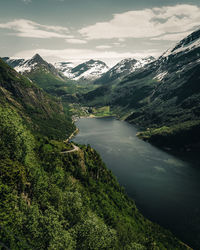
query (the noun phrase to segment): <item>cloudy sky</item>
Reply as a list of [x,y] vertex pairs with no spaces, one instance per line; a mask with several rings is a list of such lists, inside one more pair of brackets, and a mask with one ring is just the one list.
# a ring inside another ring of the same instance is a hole
[[76,64],[91,59],[99,59],[104,61],[110,66],[122,59],[128,57],[133,57],[137,58],[144,57],[149,55],[158,56],[170,47],[193,31],[200,27],[200,0],[0,0],[0,57],[7,56],[21,58],[29,58],[38,53],[47,60],[51,62],[60,61],[71,61]]

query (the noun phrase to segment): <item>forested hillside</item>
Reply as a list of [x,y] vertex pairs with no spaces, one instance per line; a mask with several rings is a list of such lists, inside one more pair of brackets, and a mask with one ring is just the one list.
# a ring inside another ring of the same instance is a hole
[[1,61],[0,62],[0,187],[0,249],[107,249],[184,249],[188,248],[169,232],[144,218],[137,209],[134,203],[125,193],[111,173],[105,166],[97,152],[89,146],[78,145],[77,151],[70,152],[72,144],[63,142],[64,138],[68,137],[75,128],[71,122],[70,115],[63,111],[61,103],[56,99],[49,96],[36,86]]

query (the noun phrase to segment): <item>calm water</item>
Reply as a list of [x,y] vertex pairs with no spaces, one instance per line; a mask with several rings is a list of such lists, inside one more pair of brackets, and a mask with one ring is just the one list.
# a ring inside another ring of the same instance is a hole
[[180,238],[197,249],[200,249],[200,233],[200,166],[191,162],[182,160],[158,149],[147,143],[140,140],[136,137],[136,128],[128,123],[116,120],[113,118],[89,119],[85,118],[79,120],[76,124],[81,131],[74,139],[75,142],[83,144],[89,144],[97,150],[101,155],[108,168],[114,173],[121,185],[125,187],[127,193],[135,200],[136,204],[145,216],[171,230]]

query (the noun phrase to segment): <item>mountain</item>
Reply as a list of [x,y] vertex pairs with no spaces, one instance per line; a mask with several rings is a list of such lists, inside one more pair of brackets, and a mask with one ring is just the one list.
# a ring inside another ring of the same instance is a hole
[[[141,72],[130,75],[123,81],[122,85],[130,84],[131,82],[134,87],[134,83],[140,79],[145,79],[150,78],[154,83],[155,87],[149,94],[148,105],[145,104],[142,111],[145,112],[146,122],[142,122],[143,126],[149,124],[148,117],[154,113],[155,119],[150,119],[152,124],[170,124],[175,122],[178,115],[178,120],[183,122],[192,119],[192,120],[199,117],[199,103],[198,99],[200,95],[200,87],[199,83],[200,71],[200,30],[194,32],[184,39],[177,43],[175,47],[166,52],[156,61],[146,66]],[[140,123],[140,119],[139,116],[136,120]],[[134,117],[134,113],[130,119],[131,119]],[[178,114],[175,116],[175,112]]]
[[70,116],[66,116],[61,102],[57,99],[49,96],[28,79],[20,74],[10,67],[0,59],[0,88],[1,104],[6,103],[6,106],[13,107],[10,109],[15,109],[26,122],[27,126],[35,133],[43,133],[44,135],[51,134],[51,138],[65,138],[67,133],[69,135],[75,129]]
[[18,72],[29,78],[31,80],[46,91],[52,94],[54,94],[59,87],[65,86],[65,82],[66,80],[63,74],[56,69],[53,65],[47,62],[38,54],[37,54],[32,57],[32,58],[28,60],[20,59],[11,59],[7,57],[1,58]]
[[[166,249],[190,249],[166,230],[144,218],[130,198],[126,194],[115,178],[102,161],[98,153],[89,146],[79,145],[75,147],[72,143],[62,142],[74,131],[74,127],[69,118],[64,112],[61,103],[56,99],[47,94],[28,79],[17,72],[0,59],[0,186],[0,238],[2,249],[109,249],[151,249],[155,248]],[[77,149],[72,152],[72,148]]]
[[200,134],[200,101],[200,86],[199,82],[200,78],[200,30],[197,30],[179,42],[172,48],[167,51],[157,59],[139,68],[135,71],[123,77],[111,87],[109,83],[94,90],[84,95],[82,100],[88,105],[104,106],[109,105],[112,111],[118,116],[139,127],[144,130],[147,129],[144,133],[139,134],[140,137],[158,145],[176,149],[189,150],[200,150],[199,140],[197,139]]
[[195,49],[200,47],[200,30],[198,30],[189,35],[185,38],[179,42],[178,42],[176,46],[171,49],[167,50],[162,56],[162,57],[166,57],[178,54],[184,54],[190,52],[191,50],[195,50]]
[[[200,102],[200,87],[199,83],[200,77],[200,30],[197,30],[176,44],[174,48],[168,50],[156,61],[148,65],[140,72],[127,77],[122,84],[124,86],[132,86],[129,90],[132,94],[125,93],[130,106],[133,99],[132,112],[127,119],[130,122],[149,129],[143,133],[139,134],[140,137],[153,143],[160,146],[165,146],[172,147],[176,149],[181,148],[185,150],[200,150],[198,138],[200,134]],[[151,83],[152,89],[146,90],[144,92],[144,87],[149,80]],[[136,89],[136,84],[143,82],[142,88]],[[140,93],[140,98],[137,100],[134,96],[139,95]]]
[[90,60],[80,64],[76,66],[70,62],[58,62],[53,65],[47,62],[38,54],[35,54],[32,58],[28,60],[22,59],[14,59],[7,57],[1,58],[18,72],[28,77],[32,80],[37,82],[41,87],[41,80],[40,82],[35,79],[37,75],[36,74],[41,74],[41,73],[50,75],[57,80],[66,81],[66,78],[76,81],[93,81],[98,78],[102,76],[104,73],[108,71],[109,67],[103,62],[99,60]]
[[[126,103],[126,98],[125,94],[127,90],[128,92],[130,87],[124,88],[121,92],[120,85],[121,87],[120,83],[128,76],[132,73],[136,71],[136,72],[142,69],[148,64],[155,61],[155,57],[149,57],[138,60],[132,58],[128,58],[123,60],[118,63],[99,78],[93,83],[95,83],[101,85],[101,86],[87,93],[83,94],[80,98],[80,102],[84,103],[84,105],[95,106],[102,106],[100,105],[107,106],[105,105],[119,106],[117,105],[124,107],[123,102],[125,101]],[[125,108],[125,113],[128,113],[129,109],[127,111]],[[124,89],[126,89],[126,91],[124,91]]]
[[3,57],[2,60],[3,60],[9,65],[13,68],[18,67],[21,65],[23,65],[25,61],[25,59],[14,59],[7,57]]
[[73,79],[74,75],[71,72],[71,70],[76,66],[71,62],[56,62],[54,65],[56,69],[60,72],[62,72],[64,76],[70,79]]
[[110,83],[115,81],[116,79],[118,82],[123,79],[123,77],[133,72],[139,68],[143,67],[145,64],[149,63],[154,60],[156,59],[152,57],[148,57],[140,60],[137,60],[133,58],[128,58],[124,59],[118,63],[109,70],[94,82],[98,84],[101,84]]
[[[200,30],[197,30],[182,40],[173,48],[167,51],[153,64],[148,66],[141,74],[149,76],[152,80],[157,81],[157,85],[149,94],[148,103],[144,104],[140,109],[134,111],[127,119],[129,122],[144,126],[145,127],[151,127],[155,128],[144,132],[139,135],[142,138],[160,146],[167,146],[175,148],[182,148],[186,150],[196,151],[200,151],[200,145],[198,139],[200,135],[200,87],[199,83],[200,79]],[[134,83],[138,76],[131,75],[125,82]]]
[[64,75],[73,80],[78,81],[93,81],[98,78],[102,76],[109,68],[105,63],[99,60],[91,60],[93,59],[90,60],[80,64],[75,67],[73,67],[71,63],[64,62],[58,63],[55,64],[55,67],[62,72],[63,72]]
[[12,67],[18,72],[22,74],[29,74],[38,70],[42,70],[48,72],[49,72],[58,77],[60,77],[59,73],[53,65],[45,61],[39,54],[35,54],[32,58],[28,60],[22,59],[12,59],[8,57],[1,58],[6,62],[6,63]]

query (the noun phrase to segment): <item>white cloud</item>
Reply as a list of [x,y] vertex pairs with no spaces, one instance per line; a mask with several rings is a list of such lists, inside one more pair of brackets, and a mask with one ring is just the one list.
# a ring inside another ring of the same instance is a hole
[[67,39],[65,40],[67,43],[76,44],[86,44],[87,42],[87,41],[80,39]]
[[185,33],[181,33],[167,34],[162,36],[151,38],[151,40],[155,40],[162,41],[162,40],[169,41],[176,41],[181,40],[191,33],[192,32],[183,32]]
[[108,49],[113,47],[109,45],[108,45],[100,45],[95,47],[98,49]]
[[200,7],[194,5],[186,4],[181,4],[173,6],[169,6],[158,8],[130,11],[118,14],[114,14],[112,19],[107,22],[100,22],[90,26],[85,27],[79,30],[80,34],[82,34],[87,39],[108,39],[117,38],[121,41],[126,38],[151,38],[163,35],[167,33],[173,34],[179,32],[185,32],[191,30],[200,25]]
[[5,23],[0,23],[0,28],[5,29],[9,29],[14,31],[15,33],[14,34],[20,37],[39,38],[67,38],[69,37],[68,32],[69,34],[69,29],[65,27],[57,26],[53,26],[43,25],[29,20],[23,19],[18,19],[13,21]]
[[88,49],[71,49],[57,50],[41,49],[38,49],[34,50],[28,50],[19,52],[14,55],[15,58],[23,58],[27,59],[32,57],[34,54],[38,53],[48,61],[50,62],[61,61],[70,61],[76,64],[92,59],[102,60],[106,62],[109,66],[112,66],[121,60],[125,58],[143,58],[150,55],[155,56],[155,57],[160,55],[161,54],[156,51],[152,50],[148,50],[142,51],[138,53],[124,52],[122,53],[114,51],[103,51]]

